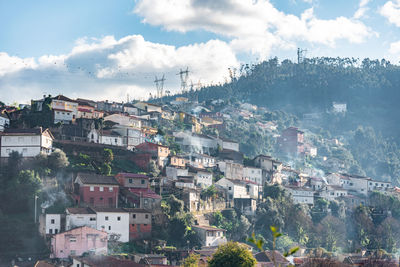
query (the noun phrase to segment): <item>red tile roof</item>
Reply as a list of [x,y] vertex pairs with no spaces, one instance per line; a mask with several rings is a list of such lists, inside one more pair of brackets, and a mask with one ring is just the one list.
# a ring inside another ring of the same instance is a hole
[[130,188],[127,190],[136,195],[140,195],[144,198],[150,198],[157,199],[161,199],[161,196],[160,196],[150,189],[146,188]]

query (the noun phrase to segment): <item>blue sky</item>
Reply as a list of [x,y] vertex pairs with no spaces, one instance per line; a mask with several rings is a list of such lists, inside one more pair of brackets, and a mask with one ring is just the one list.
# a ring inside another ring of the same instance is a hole
[[176,73],[187,65],[191,71],[190,80],[194,83],[208,84],[222,82],[227,78],[227,68],[238,68],[241,63],[255,62],[273,57],[296,59],[296,47],[308,49],[307,56],[339,56],[381,58],[385,57],[395,63],[400,61],[400,1],[338,0],[334,1],[322,0],[258,0],[181,0],[121,0],[115,1],[107,0],[35,0],[0,0],[0,100],[26,102],[45,93],[63,93],[72,97],[121,100],[128,94],[134,97],[145,98],[155,91],[154,76],[166,74],[166,89],[174,92],[179,89],[179,78]]

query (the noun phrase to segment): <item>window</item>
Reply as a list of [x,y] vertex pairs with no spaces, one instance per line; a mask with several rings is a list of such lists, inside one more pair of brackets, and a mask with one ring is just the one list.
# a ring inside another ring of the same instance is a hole
[[121,221],[121,217],[119,215],[117,218],[118,221]]
[[107,216],[105,216],[105,220],[108,221],[109,217]]
[[109,187],[109,192],[113,192],[113,187]]
[[145,218],[148,219],[148,214],[147,215],[146,213]]
[[110,227],[109,225],[108,230],[111,230],[111,226]]
[[52,229],[49,229],[49,233],[52,234],[53,233]]
[[134,220],[136,218],[136,214],[134,214],[132,216]]
[[232,187],[228,187],[228,190],[232,190]]
[[70,237],[69,242],[71,243],[76,242],[76,238],[74,237]]
[[55,229],[55,234],[59,233],[58,232],[58,229]]
[[51,219],[51,224],[55,224],[55,219]]
[[147,224],[144,224],[144,226],[147,226]]
[[132,224],[132,227],[135,227],[135,224]]
[[112,206],[113,204],[113,198],[108,198],[108,202],[109,206]]
[[132,183],[133,181],[134,180],[130,178],[129,181],[129,183]]
[[103,192],[104,191],[104,187],[100,186],[102,187],[99,187],[99,191]]
[[76,251],[75,250],[71,250],[70,253],[71,257],[72,256],[76,255]]
[[94,186],[90,186],[90,191],[94,191]]
[[91,221],[95,221],[97,219],[95,217],[91,217],[90,220]]
[[141,184],[145,184],[145,180],[142,179],[141,182]]
[[102,201],[103,201],[103,197],[100,197],[99,200]]

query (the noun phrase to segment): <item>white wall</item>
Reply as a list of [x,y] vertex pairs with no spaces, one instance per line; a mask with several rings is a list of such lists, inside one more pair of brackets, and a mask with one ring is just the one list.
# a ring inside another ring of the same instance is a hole
[[[128,242],[129,240],[129,213],[125,212],[97,212],[97,229],[106,231],[109,234],[115,234],[120,235],[119,241],[124,242]],[[108,220],[106,220],[106,217],[108,217]],[[118,217],[120,217],[120,220],[118,220]]]
[[248,167],[244,167],[243,170],[243,178],[244,180],[248,180],[256,183],[260,185],[262,185],[262,169],[260,168]]
[[[24,157],[35,157],[41,153],[40,140],[40,135],[32,136],[1,136],[1,157],[9,157],[10,152],[16,151],[20,153]],[[50,150],[52,146],[52,140],[46,137],[45,141],[48,148]],[[44,153],[49,154],[51,151],[41,151]],[[50,140],[48,144],[47,140]]]
[[72,111],[66,111],[54,110],[54,123],[63,122],[71,122],[73,119],[73,115],[74,115]]
[[70,229],[82,226],[87,226],[96,229],[97,223],[96,216],[97,218],[96,214],[67,214],[66,217],[66,230],[70,230]]
[[60,233],[61,225],[61,214],[46,214],[45,220],[46,230],[46,234],[53,234]]
[[100,143],[102,144],[118,146],[123,146],[123,138],[120,136],[112,136],[100,135]]
[[197,185],[201,185],[203,187],[208,187],[212,185],[212,173],[204,172],[199,171],[195,176],[196,181]]
[[9,119],[5,118],[1,116],[0,117],[0,131],[4,131],[5,125],[9,125],[10,123]]

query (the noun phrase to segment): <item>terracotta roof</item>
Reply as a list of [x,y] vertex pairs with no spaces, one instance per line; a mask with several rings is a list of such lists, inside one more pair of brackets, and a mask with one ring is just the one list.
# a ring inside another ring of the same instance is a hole
[[90,208],[67,208],[68,213],[73,214],[95,214],[95,212]]
[[92,267],[144,267],[147,265],[136,263],[132,260],[120,259],[110,256],[96,255],[98,256],[82,257],[73,257],[74,259]]
[[276,263],[289,263],[289,261],[281,254],[277,251],[263,251],[265,252],[260,252],[254,255],[258,263],[259,262],[273,262],[273,255],[275,258]]
[[36,267],[56,267],[57,265],[44,261],[40,260],[42,261],[37,261],[35,265],[33,266]]
[[151,213],[152,211],[140,208],[123,208],[123,210],[124,210],[131,213]]
[[78,173],[77,178],[78,179],[79,178],[83,184],[95,184],[114,185],[119,185],[118,181],[112,176],[108,176],[95,174],[91,173]]
[[120,212],[125,213],[128,212],[123,209],[121,208],[117,208],[101,207],[94,207],[92,208],[96,213],[99,212]]
[[49,129],[42,130],[44,129],[41,127],[38,128],[24,129],[17,129],[9,128],[5,129],[3,133],[1,135],[15,136],[24,135],[29,135],[27,136],[34,135],[39,135],[43,134],[48,136],[53,139],[55,139],[54,138]]
[[154,192],[150,189],[146,188],[129,188],[128,191],[136,195],[140,195],[144,198],[148,198],[161,199],[161,196],[160,196]]
[[67,97],[62,95],[58,95],[58,96],[51,98],[55,100],[60,100],[65,101],[77,103],[78,102]]
[[126,173],[118,173],[116,176],[116,177],[121,176],[124,178],[135,178],[148,179],[149,177],[143,174]]
[[212,231],[222,231],[226,232],[226,230],[224,229],[219,228],[210,226],[205,226],[195,225],[192,227],[196,228],[205,229],[203,230]]

